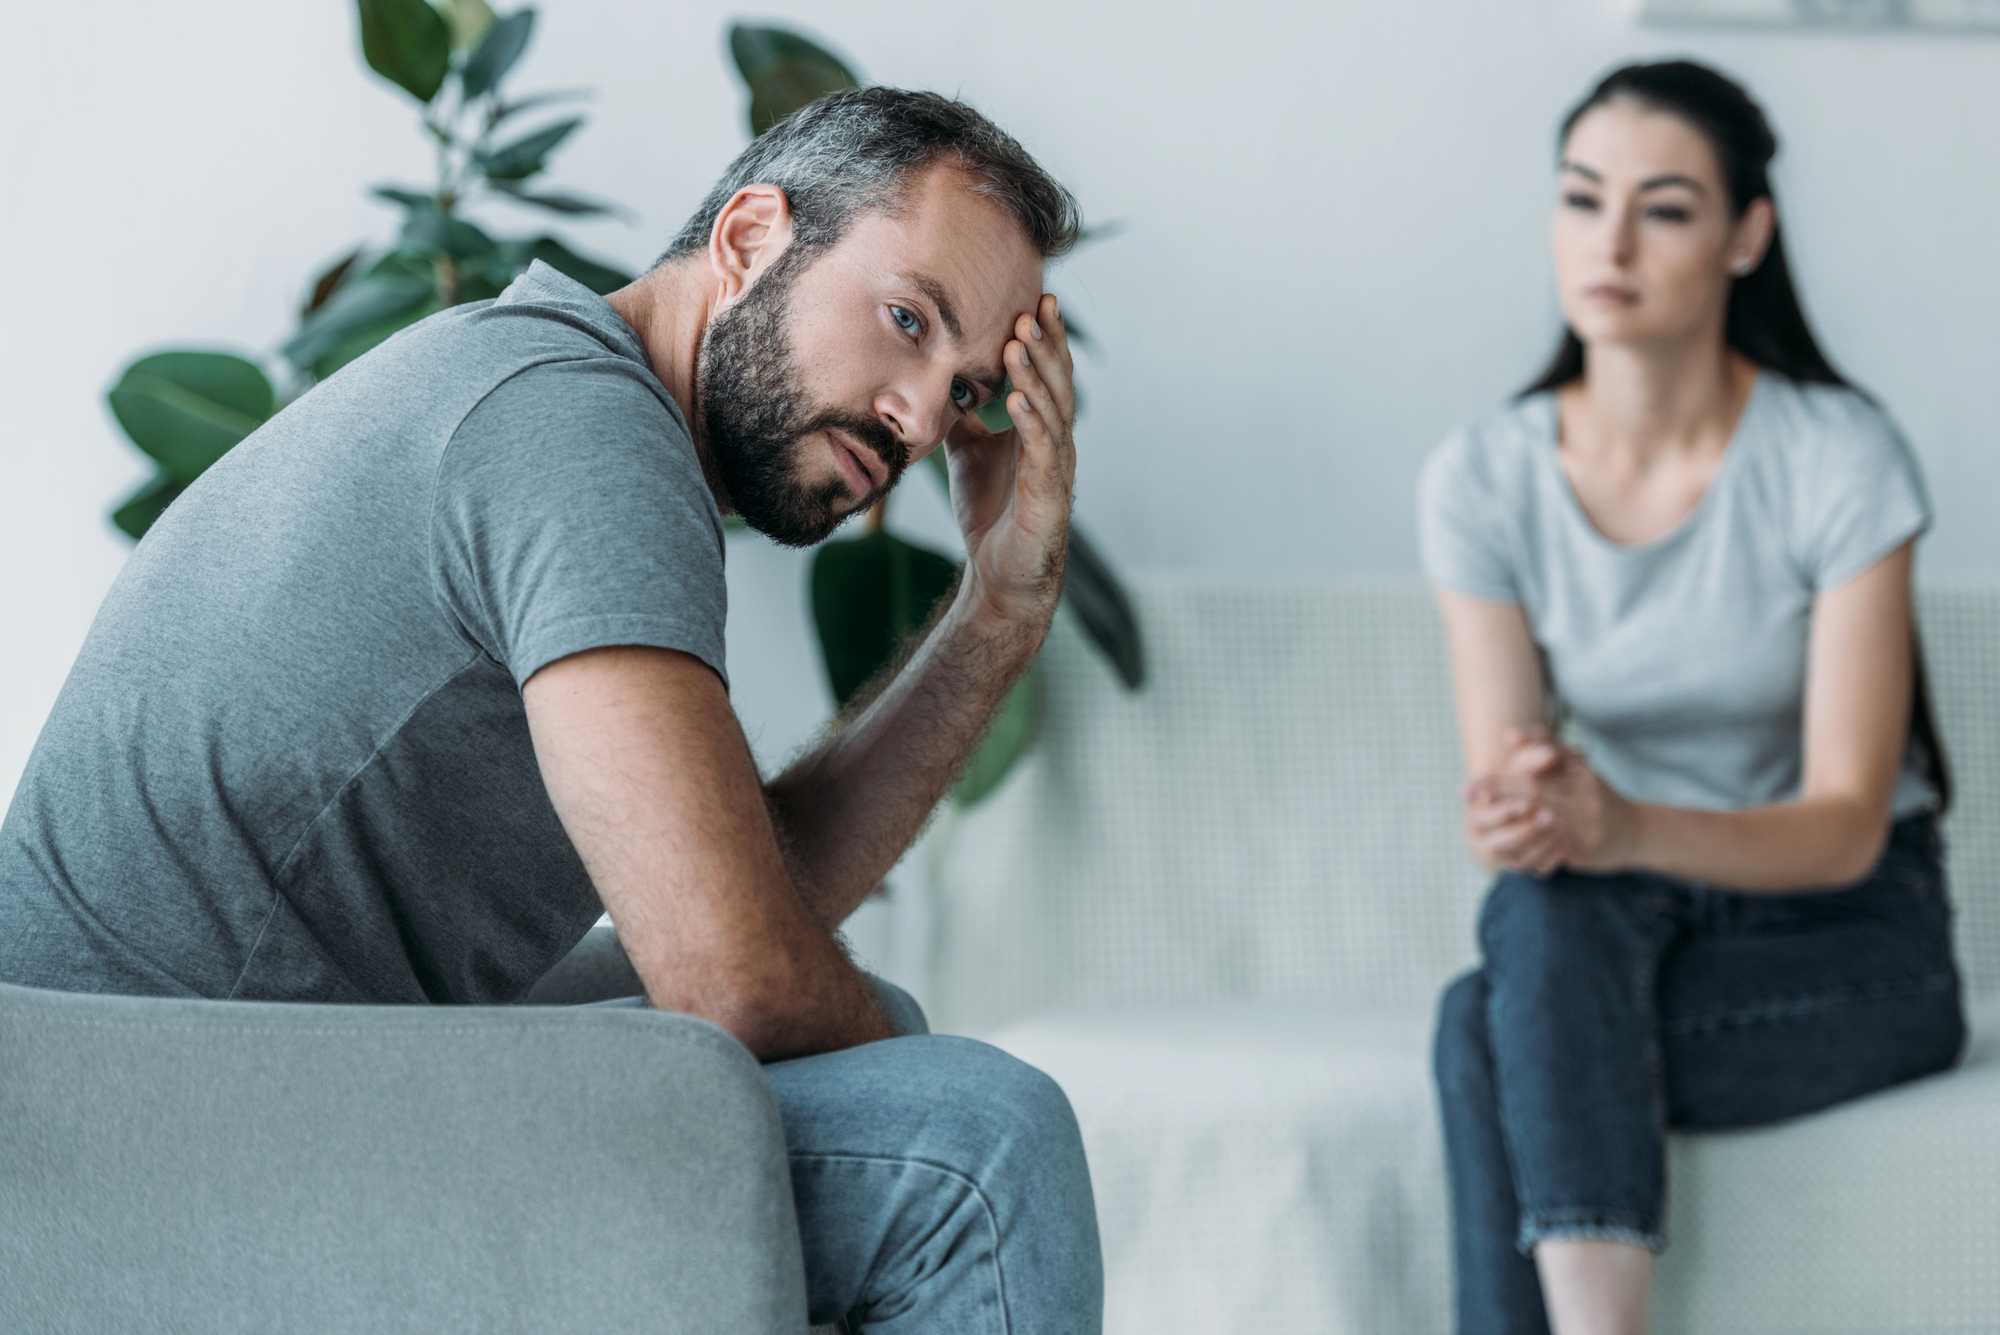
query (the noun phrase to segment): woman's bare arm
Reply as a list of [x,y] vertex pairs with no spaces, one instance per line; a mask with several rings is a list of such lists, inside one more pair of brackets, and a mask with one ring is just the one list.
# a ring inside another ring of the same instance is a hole
[[1511,731],[1545,728],[1550,721],[1540,661],[1524,611],[1516,605],[1483,602],[1440,588],[1436,594],[1447,634],[1462,747],[1469,774],[1476,776],[1498,773],[1507,757],[1506,735]]
[[1508,771],[1514,735],[1544,735],[1548,721],[1548,705],[1540,659],[1524,612],[1518,606],[1489,603],[1440,589],[1437,593],[1449,644],[1462,748],[1471,780],[1466,791],[1466,838],[1475,857],[1491,870],[1512,866],[1544,875],[1561,864],[1569,841],[1558,820],[1534,798],[1532,780]]

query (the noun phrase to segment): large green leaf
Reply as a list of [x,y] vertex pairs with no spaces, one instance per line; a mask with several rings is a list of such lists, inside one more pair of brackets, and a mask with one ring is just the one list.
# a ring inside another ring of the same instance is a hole
[[1040,691],[1036,667],[1032,664],[1015,684],[994,715],[991,725],[970,759],[954,791],[954,800],[965,808],[975,805],[994,792],[1033,742],[1040,720]]
[[910,635],[925,625],[934,607],[957,583],[957,567],[950,559],[881,531],[858,538],[826,542],[814,555],[811,577],[812,608],[830,687],[838,704],[844,707],[862,687],[894,659]]
[[399,247],[408,250],[442,252],[459,259],[476,259],[494,253],[498,244],[480,228],[461,219],[443,214],[432,203],[424,207],[412,208],[406,218],[399,241]]
[[330,265],[313,279],[305,306],[301,313],[301,320],[308,317],[326,303],[345,281],[364,255],[363,249],[357,249]]
[[460,53],[469,50],[477,45],[496,23],[497,17],[485,0],[445,0],[440,10],[451,32],[453,50]]
[[548,154],[583,123],[582,117],[574,117],[533,132],[489,153],[481,153],[478,158],[479,169],[488,177],[498,180],[519,180],[542,170]]
[[434,284],[427,278],[371,271],[368,275],[347,282],[305,322],[299,333],[283,346],[280,353],[295,366],[304,367],[314,364],[354,333],[405,314],[432,298]]
[[364,354],[398,332],[442,309],[441,302],[434,296],[411,308],[349,332],[310,364],[309,368],[316,380],[324,380],[342,367]]
[[520,183],[502,179],[489,181],[494,188],[520,203],[567,215],[600,215],[613,212],[613,206],[601,202],[558,192],[548,193],[532,193]]
[[182,482],[190,481],[271,416],[276,398],[270,382],[256,365],[240,357],[219,353],[176,351],[147,356],[128,366],[107,396],[114,415],[136,445],[159,464],[165,475]]
[[157,475],[114,510],[111,518],[118,528],[136,541],[142,537],[189,484],[172,478],[163,473]]
[[600,295],[610,293],[631,283],[634,277],[620,269],[577,255],[552,236],[544,236],[525,241],[510,241],[502,243],[495,255],[482,269],[482,275],[498,287],[502,287],[528,268],[532,261],[539,259]]
[[370,279],[383,278],[409,279],[423,282],[432,282],[435,276],[434,258],[426,253],[402,249],[393,249],[383,254],[370,265],[362,276]]
[[449,70],[452,41],[450,29],[442,15],[426,0],[357,0],[362,48],[366,62],[374,70],[427,104],[436,96]]
[[1143,644],[1137,620],[1127,595],[1108,564],[1080,528],[1071,523],[1063,595],[1077,615],[1087,635],[1112,664],[1127,689],[1137,689],[1145,679]]
[[535,108],[559,101],[567,101],[591,98],[594,94],[590,89],[567,89],[550,91],[531,95],[496,107],[490,114],[489,125],[496,126],[514,116]]
[[530,39],[536,16],[534,8],[524,8],[491,25],[462,68],[461,79],[464,97],[469,101],[493,90],[521,57]]
[[749,113],[750,130],[754,139],[789,114],[834,91],[858,86],[859,80],[838,58],[806,39],[785,29],[734,24],[730,32],[730,50],[735,63],[751,94]]
[[390,185],[377,185],[370,188],[369,193],[385,201],[394,203],[409,209],[436,208],[438,203],[436,195],[424,192]]

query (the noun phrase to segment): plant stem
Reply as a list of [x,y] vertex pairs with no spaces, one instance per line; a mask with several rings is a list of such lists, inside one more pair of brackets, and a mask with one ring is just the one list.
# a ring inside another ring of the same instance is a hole
[[440,305],[447,308],[459,304],[462,288],[462,276],[455,260],[450,255],[440,254],[434,258],[435,288]]

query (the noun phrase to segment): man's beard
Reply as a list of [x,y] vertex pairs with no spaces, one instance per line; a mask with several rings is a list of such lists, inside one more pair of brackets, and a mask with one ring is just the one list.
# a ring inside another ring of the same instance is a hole
[[834,428],[861,448],[872,448],[887,467],[888,479],[877,495],[893,487],[907,466],[907,450],[879,418],[815,407],[799,383],[788,329],[791,289],[807,258],[794,249],[780,258],[735,305],[709,321],[697,358],[695,397],[711,459],[731,505],[748,525],[785,546],[806,547],[825,539],[847,516],[840,507],[852,497],[841,478],[810,486],[799,479],[803,441],[817,432]]

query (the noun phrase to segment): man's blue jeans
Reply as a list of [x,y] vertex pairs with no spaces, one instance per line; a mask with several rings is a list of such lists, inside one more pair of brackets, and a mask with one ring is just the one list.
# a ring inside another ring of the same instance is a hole
[[880,1335],[1097,1335],[1102,1325],[1103,1279],[1093,1195],[1080,1134],[1066,1097],[1050,1077],[994,1048],[966,1038],[932,1035],[916,1002],[891,984],[873,979],[885,1015],[901,1038],[765,1066],[784,1123],[804,1254],[810,1321]]
[[1543,1238],[1596,1238],[1662,1248],[1665,1128],[1739,1128],[1797,1116],[1951,1066],[1963,1045],[1964,1031],[1940,846],[1931,817],[1899,821],[1875,870],[1852,888],[1752,897],[1654,875],[1502,874],[1490,890],[1478,924],[1483,967],[1453,983],[1443,996],[1434,1050],[1452,1199],[1460,1335],[1549,1331],[1531,1250]]

